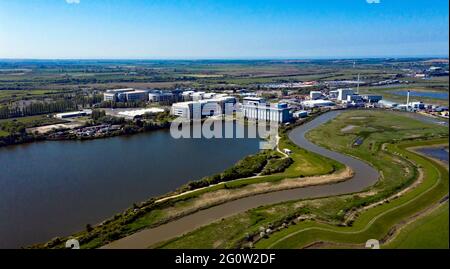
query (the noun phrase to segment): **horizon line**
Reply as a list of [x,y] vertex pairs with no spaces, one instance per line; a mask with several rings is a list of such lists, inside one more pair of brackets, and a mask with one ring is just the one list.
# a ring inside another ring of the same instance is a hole
[[267,61],[276,60],[347,60],[370,59],[413,59],[436,58],[440,58],[449,59],[449,55],[381,55],[379,56],[350,56],[346,57],[340,56],[322,56],[300,57],[182,57],[150,58],[132,58],[124,58],[114,57],[108,58],[98,57],[86,58],[82,57],[78,58],[66,58],[62,57],[48,58],[42,58],[38,57],[22,58],[8,57],[4,58],[0,57],[0,61],[47,61],[77,61],[75,60],[82,61],[131,61],[191,61],[224,60],[240,60],[244,61],[255,60]]

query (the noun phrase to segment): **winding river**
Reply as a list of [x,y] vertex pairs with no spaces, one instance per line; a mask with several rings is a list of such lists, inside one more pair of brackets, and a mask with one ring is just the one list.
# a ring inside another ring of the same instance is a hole
[[305,134],[309,131],[337,117],[343,111],[333,111],[321,115],[313,120],[294,129],[289,135],[290,139],[299,146],[303,148],[338,161],[350,167],[354,172],[353,178],[343,182],[334,184],[313,186],[295,189],[274,192],[252,196],[232,201],[206,209],[154,228],[144,230],[106,245],[104,248],[119,249],[125,249],[147,248],[152,245],[181,235],[218,220],[261,206],[299,199],[324,197],[334,195],[340,195],[350,193],[359,192],[373,185],[378,180],[379,176],[378,171],[366,163],[350,156],[331,151],[316,145],[310,142],[305,138]]

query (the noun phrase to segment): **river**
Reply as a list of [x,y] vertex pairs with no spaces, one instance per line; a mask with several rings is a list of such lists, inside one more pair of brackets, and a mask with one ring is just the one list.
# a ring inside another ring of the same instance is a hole
[[51,141],[0,148],[0,164],[2,168],[0,174],[0,248],[16,248],[35,243],[47,241],[56,236],[65,236],[84,229],[86,224],[96,224],[131,206],[135,202],[139,202],[174,190],[189,181],[220,172],[229,167],[244,157],[259,150],[259,139],[173,139],[167,129],[124,137],[118,137],[87,141]]
[[346,165],[352,169],[354,173],[353,177],[346,181],[334,184],[313,186],[289,190],[280,191],[257,195],[244,198],[229,202],[200,211],[179,219],[157,227],[141,231],[127,237],[114,241],[103,248],[110,248],[120,249],[129,248],[146,248],[158,242],[164,241],[183,234],[213,222],[257,207],[286,201],[320,197],[357,192],[361,191],[376,183],[379,176],[378,171],[366,163],[355,158],[336,152],[331,151],[316,145],[306,139],[305,134],[309,131],[337,117],[343,111],[333,111],[321,115],[311,121],[296,128],[289,135],[290,139],[299,146],[311,151],[336,160]]

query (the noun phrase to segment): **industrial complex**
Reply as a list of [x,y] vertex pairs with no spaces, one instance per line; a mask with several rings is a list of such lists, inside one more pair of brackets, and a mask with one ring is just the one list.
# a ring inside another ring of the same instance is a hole
[[[131,88],[107,90],[104,94],[104,102],[145,102],[163,107],[169,110],[171,115],[188,120],[236,114],[248,120],[255,121],[274,121],[280,123],[287,123],[296,118],[306,117],[312,109],[332,108],[336,109],[355,108],[376,108],[393,109],[409,111],[433,111],[442,110],[446,111],[449,109],[420,102],[410,102],[409,93],[405,104],[400,104],[383,99],[382,95],[359,94],[359,83],[355,92],[354,88],[340,88],[333,90],[325,91],[311,90],[308,96],[299,97],[295,95],[281,96],[274,100],[269,101],[263,97],[264,91],[258,92],[249,92],[244,89],[237,92],[214,92],[198,91],[194,89],[176,89],[171,91],[154,89],[135,89]],[[118,113],[112,112],[113,116],[125,117],[130,119],[149,112],[145,109],[129,109]],[[56,117],[72,117],[86,115],[87,111],[79,111],[59,114]],[[150,113],[157,113],[165,110],[163,108],[157,111],[153,109]]]

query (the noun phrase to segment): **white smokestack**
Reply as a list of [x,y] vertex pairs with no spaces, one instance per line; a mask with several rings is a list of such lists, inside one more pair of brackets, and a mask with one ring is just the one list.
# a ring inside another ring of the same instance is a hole
[[410,99],[410,90],[408,90],[407,95],[407,104],[406,102],[407,107],[409,107]]

